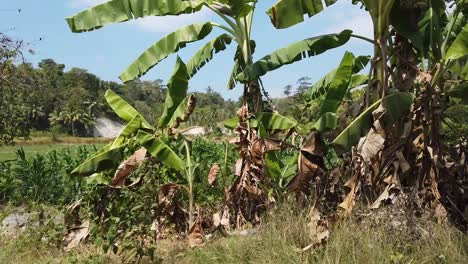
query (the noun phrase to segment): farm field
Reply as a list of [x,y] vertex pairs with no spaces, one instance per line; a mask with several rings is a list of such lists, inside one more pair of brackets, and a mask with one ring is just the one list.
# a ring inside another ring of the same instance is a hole
[[41,138],[26,142],[28,144],[21,143],[14,146],[0,146],[0,161],[13,160],[16,156],[17,151],[22,148],[28,157],[38,154],[43,154],[50,151],[57,150],[69,149],[72,151],[76,151],[76,149],[80,147],[84,147],[90,150],[90,151],[103,146],[109,140],[92,139],[90,138],[86,140],[80,139],[78,140],[83,143],[72,142],[77,139],[70,138],[55,142],[46,138]]

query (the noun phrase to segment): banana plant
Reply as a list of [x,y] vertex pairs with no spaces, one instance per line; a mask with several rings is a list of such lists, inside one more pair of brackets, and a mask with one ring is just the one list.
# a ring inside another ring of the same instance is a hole
[[[256,113],[262,111],[262,95],[258,80],[261,75],[243,77],[238,75],[252,63],[252,55],[255,51],[255,43],[252,38],[252,24],[257,0],[174,0],[170,1],[134,0],[111,0],[67,18],[70,29],[74,32],[85,32],[98,29],[112,23],[117,23],[149,16],[160,16],[189,14],[198,12],[204,7],[209,9],[222,19],[223,24],[211,22],[190,25],[172,32],[158,41],[143,53],[119,76],[124,83],[140,77],[171,54],[177,52],[190,43],[202,40],[210,34],[216,26],[226,32],[216,37],[203,46],[187,63],[188,72],[191,79],[206,63],[213,59],[214,54],[223,51],[234,41],[237,45],[237,50],[235,54],[233,69],[228,82],[228,88],[233,89],[239,80],[244,84],[245,97],[249,100],[249,111]],[[349,40],[350,32],[346,31],[339,34],[333,34],[305,40],[285,48],[273,64],[277,68],[301,59],[303,53],[312,56],[342,45]],[[327,0],[326,3],[331,4],[334,0]],[[319,6],[315,4],[313,8],[318,10]]]
[[[204,7],[209,9],[223,20],[224,24],[209,22],[194,24],[181,28],[169,34],[158,41],[143,53],[119,76],[124,83],[140,77],[171,54],[177,52],[188,44],[205,39],[211,33],[216,26],[226,32],[218,36],[206,43],[201,49],[197,51],[187,64],[187,70],[190,78],[194,76],[204,65],[213,59],[214,54],[223,51],[234,41],[237,45],[237,52],[235,53],[233,70],[228,82],[228,89],[234,88],[237,82],[235,76],[252,62],[252,55],[255,50],[255,44],[251,39],[252,21],[257,0],[243,0],[239,1],[229,0],[170,0],[159,1],[145,0],[113,0],[100,4],[66,19],[72,32],[85,32],[98,29],[109,24],[123,22],[149,16],[162,16],[188,14],[198,12]],[[253,111],[261,110],[262,97],[259,85],[249,84],[244,84],[250,88],[249,94]]]

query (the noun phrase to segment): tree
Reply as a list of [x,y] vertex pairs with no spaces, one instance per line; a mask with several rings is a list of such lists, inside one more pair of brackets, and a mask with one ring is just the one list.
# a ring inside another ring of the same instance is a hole
[[0,144],[13,144],[16,137],[21,137],[26,139],[29,135],[30,131],[30,127],[29,118],[31,113],[31,109],[27,102],[29,86],[23,75],[23,71],[14,64],[15,60],[21,57],[24,46],[23,41],[16,41],[0,32],[0,121]]
[[292,85],[288,85],[284,87],[284,91],[283,92],[287,97],[291,95],[292,89],[293,88]]
[[301,77],[297,82],[298,86],[297,88],[297,92],[298,94],[302,94],[307,90],[311,88],[312,84],[310,81],[311,81],[311,78],[307,77]]

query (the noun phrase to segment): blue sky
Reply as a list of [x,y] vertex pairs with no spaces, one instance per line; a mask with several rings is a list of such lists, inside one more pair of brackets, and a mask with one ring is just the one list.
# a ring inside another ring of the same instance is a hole
[[[36,55],[26,57],[30,62],[35,63],[45,58],[51,58],[60,63],[66,64],[68,69],[72,67],[79,67],[87,69],[103,79],[117,81],[120,73],[147,48],[163,36],[180,27],[197,22],[210,21],[222,22],[207,9],[194,14],[177,17],[151,17],[108,26],[96,31],[78,34],[70,32],[65,20],[68,16],[106,0],[2,0],[0,10],[16,9],[21,8],[21,13],[0,11],[0,31],[29,42]],[[258,48],[253,58],[258,59],[277,49],[299,40],[322,34],[339,32],[344,29],[352,29],[355,33],[366,36],[372,36],[371,20],[366,12],[350,4],[351,0],[342,0],[318,15],[307,19],[302,23],[288,29],[278,30],[272,26],[265,12],[275,1],[271,0],[260,0],[254,22],[253,33]],[[283,87],[289,84],[295,84],[298,79],[306,75],[316,81],[329,71],[337,66],[346,49],[357,55],[369,55],[373,52],[371,45],[361,40],[352,40],[345,46],[279,69],[266,75],[262,79],[267,91],[273,96],[282,96]],[[225,87],[232,68],[232,57],[235,51],[235,47],[232,43],[230,48],[219,54],[191,80],[190,87],[191,91],[200,91],[210,86],[227,98],[238,98],[242,92],[239,88],[229,91]],[[155,67],[141,79],[159,79],[168,80],[175,64],[174,55]],[[188,60],[205,41],[190,44],[179,53],[184,62]],[[206,40],[216,37],[221,31],[215,30]]]

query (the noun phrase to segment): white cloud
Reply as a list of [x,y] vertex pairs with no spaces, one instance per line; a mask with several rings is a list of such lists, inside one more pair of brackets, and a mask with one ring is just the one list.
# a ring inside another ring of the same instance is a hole
[[[171,32],[183,26],[199,22],[205,21],[210,18],[211,12],[209,9],[204,8],[200,11],[192,14],[188,14],[176,16],[170,16],[158,17],[154,16],[142,18],[134,20],[127,22],[128,25],[134,26],[144,31],[151,32],[159,32],[164,33]],[[67,5],[71,8],[78,8],[82,9],[91,7],[109,1],[107,0],[68,0]]]
[[372,20],[369,14],[365,10],[358,8],[360,6],[352,5],[350,1],[342,1],[337,3],[330,9],[330,13],[327,15],[333,20],[329,27],[326,27],[321,33],[334,33],[339,32],[345,29],[349,29],[353,30],[353,33],[356,34],[372,38],[373,36],[373,25]]

